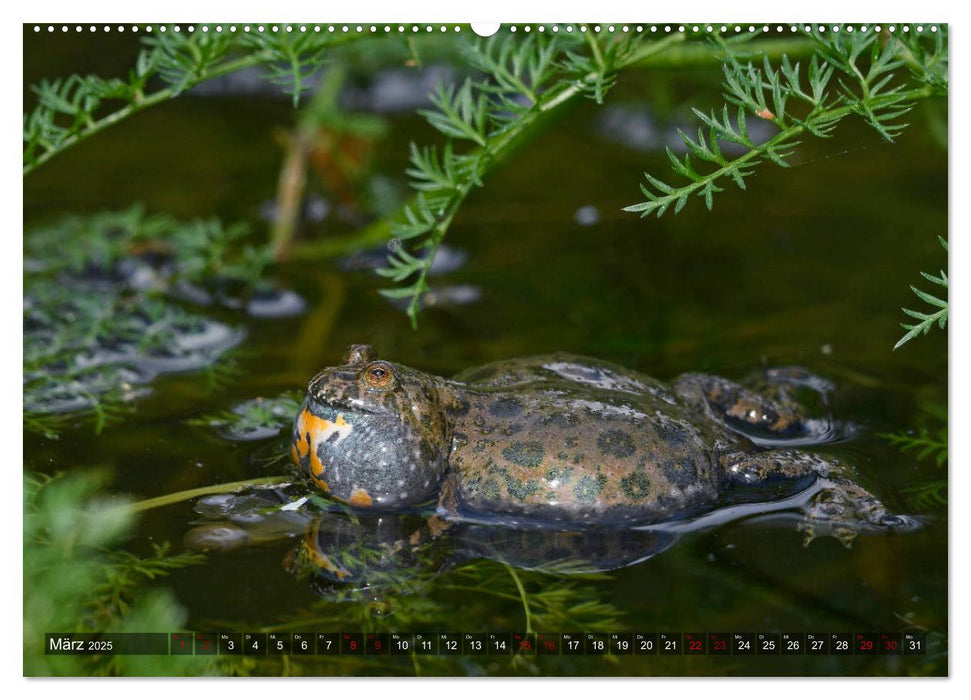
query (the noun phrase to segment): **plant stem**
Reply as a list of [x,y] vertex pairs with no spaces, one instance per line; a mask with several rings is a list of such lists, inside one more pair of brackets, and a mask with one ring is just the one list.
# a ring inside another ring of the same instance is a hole
[[627,68],[688,68],[710,63],[720,63],[731,54],[737,60],[760,59],[764,55],[770,59],[778,59],[784,55],[792,59],[812,55],[815,45],[805,34],[793,38],[761,40],[733,46],[729,49],[711,45],[701,42],[683,42],[670,47],[662,53],[650,55],[628,64]]
[[[109,114],[95,122],[82,131],[68,137],[54,148],[46,151],[31,163],[24,166],[22,174],[27,175],[41,165],[74,145],[138,112],[172,98],[178,94],[173,86],[150,94],[135,101],[123,108]],[[256,64],[268,58],[268,52],[262,52],[229,62],[200,75],[197,80],[191,82],[183,88],[183,92],[206,80],[222,76]]]
[[587,74],[582,80],[574,82],[549,98],[539,102],[519,121],[493,139],[488,140],[479,150],[477,178],[471,179],[454,194],[429,239],[423,246],[427,251],[423,267],[418,273],[419,277],[408,310],[413,328],[417,326],[417,316],[426,278],[439,248],[455,216],[469,194],[486,176],[510,157],[522,143],[532,140],[534,135],[549,123],[549,117],[582,94],[584,87],[594,84],[609,72],[618,71],[658,53],[673,45],[685,40],[684,33],[677,33],[655,42],[647,43],[609,69],[605,65],[597,47],[596,57],[601,70]]
[[292,480],[283,476],[272,476],[262,478],[232,482],[187,490],[135,502],[126,507],[135,512],[141,512],[155,508],[182,502],[202,496],[232,492],[242,488],[286,483]]
[[[537,102],[525,117],[497,136],[489,139],[484,147],[480,147],[480,180],[491,174],[513,156],[519,146],[530,141],[560,112],[560,108],[572,102],[582,95],[582,88],[596,79],[597,74],[591,73],[582,79]],[[328,239],[294,245],[290,258],[296,260],[313,260],[330,257],[386,241],[390,234],[391,221],[400,217],[405,209],[404,205],[399,211],[375,222],[352,238],[338,240]],[[680,32],[646,44],[614,66],[615,70],[650,64],[652,57],[665,52],[685,41],[685,35]],[[428,250],[427,264],[429,265],[455,215],[468,195],[474,188],[470,185],[457,191],[450,200],[430,242],[425,246]],[[417,195],[408,200],[407,206],[415,207]]]
[[[456,190],[449,199],[429,237],[422,246],[426,253],[425,261],[414,287],[416,291],[407,307],[413,327],[417,325],[417,315],[428,272],[436,254],[455,216],[470,193],[484,178],[510,159],[521,145],[530,141],[566,106],[582,95],[584,87],[594,84],[604,71],[590,73],[538,102],[518,121],[496,136],[489,139],[471,155],[477,154],[477,176]],[[352,239],[339,242],[325,240],[295,248],[291,257],[295,259],[314,259],[384,240],[391,234],[391,221],[401,215],[406,207],[402,207],[397,213],[377,221]],[[681,32],[645,44],[610,68],[612,72],[642,63],[684,41],[686,36]],[[406,206],[415,206],[417,194]],[[602,66],[602,58],[598,56],[598,61]]]
[[[86,128],[66,138],[55,147],[47,150],[22,169],[25,176],[58,154],[134,114],[172,98],[205,81],[273,60],[271,50],[265,49],[210,68],[204,68],[178,91],[172,86],[144,96],[139,91],[132,102],[126,106],[92,123]],[[362,39],[371,38],[369,34],[348,33],[335,38],[330,46],[336,47],[340,45]]]
[[525,619],[526,633],[533,633],[531,621],[531,613],[526,592],[520,578],[513,567],[506,562],[502,561],[503,566],[507,569],[510,575],[513,579],[518,590],[525,614]]

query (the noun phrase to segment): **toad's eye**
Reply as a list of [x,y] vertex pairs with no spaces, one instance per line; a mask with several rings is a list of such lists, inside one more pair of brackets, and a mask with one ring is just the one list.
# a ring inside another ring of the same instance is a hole
[[395,377],[393,370],[387,363],[381,362],[376,362],[367,366],[364,371],[364,379],[369,388],[376,389],[388,389],[393,385]]

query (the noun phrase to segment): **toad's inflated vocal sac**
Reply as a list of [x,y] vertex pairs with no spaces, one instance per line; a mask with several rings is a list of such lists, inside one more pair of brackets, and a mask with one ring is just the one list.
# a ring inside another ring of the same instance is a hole
[[795,449],[771,449],[765,446],[813,442],[813,424],[791,397],[797,370],[778,371],[779,380],[761,393],[713,375],[683,374],[669,385],[607,362],[562,353],[495,362],[445,379],[384,360],[367,344],[348,348],[341,366],[325,369],[312,379],[293,428],[291,457],[322,491],[355,507],[388,511],[434,503],[446,519],[506,518],[561,528],[577,525],[626,526],[656,523],[701,514],[738,501],[771,501],[825,479],[826,496],[817,500],[810,515],[856,531],[866,527],[893,528],[903,519],[889,514],[881,502],[852,480],[853,471],[834,459]]

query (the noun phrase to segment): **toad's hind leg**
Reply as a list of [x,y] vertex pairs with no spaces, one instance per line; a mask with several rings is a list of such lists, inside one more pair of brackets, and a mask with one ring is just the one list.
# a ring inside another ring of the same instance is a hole
[[832,535],[847,545],[861,531],[885,532],[912,528],[916,522],[905,516],[891,514],[881,501],[851,479],[849,467],[836,460],[797,450],[768,450],[756,453],[739,453],[723,455],[720,461],[731,485],[741,488],[756,487],[761,490],[773,484],[794,483],[805,488],[815,481],[817,488],[806,508],[804,520],[798,528],[806,534],[807,544],[818,536],[826,534]]
[[801,438],[810,433],[803,408],[789,397],[788,392],[776,392],[772,395],[756,392],[737,383],[712,375],[690,373],[679,376],[674,383],[675,392],[691,405],[732,428],[756,439],[760,436],[772,438]]

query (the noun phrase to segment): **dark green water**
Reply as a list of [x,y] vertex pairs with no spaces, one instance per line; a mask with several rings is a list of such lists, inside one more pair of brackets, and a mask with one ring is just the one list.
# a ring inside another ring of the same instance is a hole
[[[947,403],[947,335],[935,332],[891,353],[919,270],[936,271],[944,262],[936,237],[947,232],[947,151],[930,137],[919,108],[898,143],[890,145],[858,123],[843,123],[829,142],[810,141],[798,149],[791,170],[762,166],[744,194],[733,188],[717,196],[713,214],[695,200],[678,216],[642,220],[619,209],[638,200],[641,172],[667,174],[664,155],[620,146],[598,132],[598,107],[586,102],[555,125],[469,199],[448,236],[448,244],[469,253],[468,265],[436,281],[480,286],[483,298],[473,305],[426,309],[415,333],[404,315],[375,293],[381,282],[367,272],[343,272],[330,261],[276,266],[271,276],[309,300],[308,313],[283,321],[221,316],[248,333],[236,356],[242,372],[227,388],[208,393],[195,374],[159,378],[131,416],[95,436],[88,423],[68,430],[55,442],[25,433],[25,469],[46,472],[108,466],[114,475],[111,491],[144,498],[222,482],[267,476],[265,443],[234,444],[185,421],[247,399],[301,388],[317,369],[337,363],[348,343],[370,343],[386,358],[445,375],[488,360],[560,350],[601,357],[667,380],[684,371],[706,371],[736,378],[763,366],[799,364],[836,382],[835,412],[860,428],[853,438],[832,448],[856,466],[864,482],[898,513],[907,511],[905,488],[942,475],[934,465],[897,452],[875,434],[914,427],[924,402]],[[917,625],[930,633],[927,657],[649,657],[645,658],[537,657],[517,666],[507,659],[386,659],[376,664],[322,658],[261,667],[260,673],[594,674],[917,675],[947,673],[947,517],[939,508],[919,531],[897,536],[859,536],[849,550],[830,537],[805,546],[793,526],[738,522],[687,536],[659,556],[585,585],[624,612],[614,631],[898,632]],[[292,113],[285,99],[189,96],[151,110],[66,153],[24,180],[24,214],[27,227],[57,215],[120,208],[141,200],[150,211],[247,221],[260,229],[259,206],[274,195],[282,155],[273,131],[291,125]],[[165,580],[189,613],[188,629],[356,631],[361,603],[330,604],[326,625],[315,626],[302,610],[319,603],[311,587],[287,574],[282,563],[291,545],[285,542],[216,555]],[[398,628],[395,614],[369,619],[373,629],[385,631],[522,631],[526,620],[512,578],[501,595],[468,596],[447,572],[422,590],[422,629]],[[643,105],[644,95],[664,94],[674,105],[716,106],[719,71],[715,68],[690,72],[647,72],[621,80],[607,104]],[[427,143],[434,135],[416,116],[392,116],[374,167],[401,183],[409,139]],[[180,542],[195,516],[190,502],[148,512],[127,546],[141,553],[154,541]],[[61,53],[27,33],[25,47],[26,81],[74,68],[80,39]],[[573,213],[587,204],[600,210],[600,223],[582,228]],[[310,232],[321,237],[347,231],[332,216]]]

